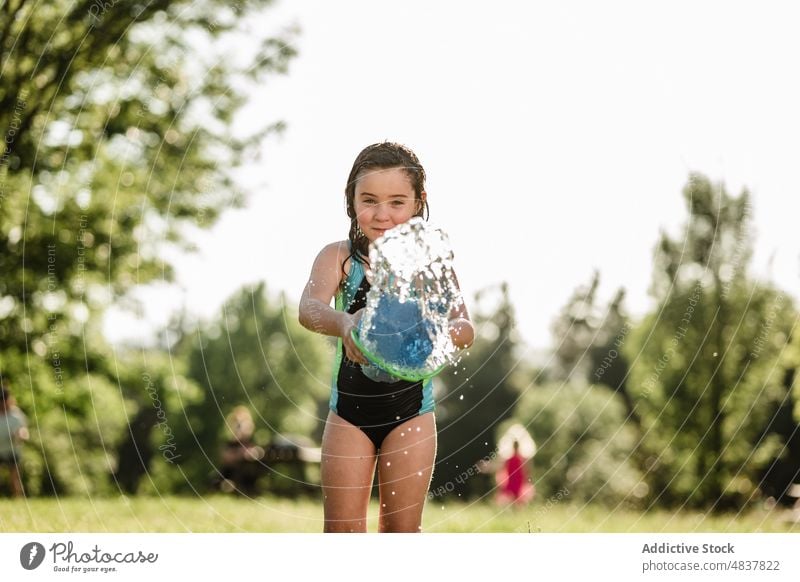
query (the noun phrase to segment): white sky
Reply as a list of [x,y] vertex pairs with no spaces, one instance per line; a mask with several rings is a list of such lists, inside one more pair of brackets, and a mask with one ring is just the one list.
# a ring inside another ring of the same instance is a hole
[[536,348],[550,344],[550,322],[576,286],[588,281],[594,268],[601,271],[601,298],[608,299],[619,285],[628,289],[628,310],[640,315],[652,306],[647,291],[652,275],[652,251],[662,227],[674,235],[687,216],[680,193],[690,171],[701,171],[736,195],[745,184],[753,193],[756,245],[753,271],[771,277],[792,294],[799,296],[800,238],[796,224],[800,215],[800,95],[798,15],[790,3],[670,2],[656,6],[641,2],[403,2],[286,0],[265,13],[265,26],[277,29],[297,21],[303,30],[287,77],[271,79],[242,116],[242,127],[283,118],[289,126],[282,138],[266,140],[262,164],[248,169],[246,180],[255,185],[247,210],[226,213],[218,225],[200,238],[201,252],[178,263],[179,286],[156,285],[140,294],[146,301],[145,314],[136,317],[112,311],[106,319],[106,333],[115,341],[142,337],[164,323],[184,300],[191,314],[209,318],[243,284],[265,279],[271,291],[284,290],[293,302],[299,297],[316,253],[329,242],[346,238],[348,226],[343,200],[344,184],[356,154],[367,145],[388,138],[413,147],[427,171],[431,221],[449,232],[456,254],[458,276],[468,299],[477,289],[508,280],[522,337]]

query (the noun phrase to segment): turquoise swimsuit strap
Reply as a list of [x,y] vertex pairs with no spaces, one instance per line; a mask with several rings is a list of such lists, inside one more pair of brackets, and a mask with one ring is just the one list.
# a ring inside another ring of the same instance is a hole
[[354,257],[352,257],[350,269],[347,278],[343,287],[343,310],[347,312],[355,297],[359,287],[365,275],[364,267],[363,264]]

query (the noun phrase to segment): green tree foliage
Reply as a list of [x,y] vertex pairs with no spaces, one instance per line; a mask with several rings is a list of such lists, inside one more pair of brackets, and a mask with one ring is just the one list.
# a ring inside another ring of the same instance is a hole
[[635,423],[640,423],[627,386],[629,363],[622,349],[632,325],[624,309],[625,290],[620,288],[606,307],[602,309],[597,300],[597,291],[600,281],[599,273],[595,271],[589,284],[577,288],[553,323],[552,329],[555,346],[554,350],[555,362],[548,374],[551,378],[559,380],[585,382],[604,385],[619,393],[626,407],[628,417]]
[[591,373],[589,360],[587,356],[590,348],[596,342],[599,324],[596,302],[596,293],[600,282],[599,273],[595,271],[588,286],[580,286],[575,290],[558,316],[553,322],[552,329],[555,345],[554,351],[555,361],[550,372],[555,379],[564,380],[587,377]]
[[327,402],[330,388],[330,367],[333,354],[329,344],[319,335],[310,333],[299,325],[296,310],[287,308],[284,301],[269,297],[263,283],[240,291],[227,301],[217,319],[184,336],[174,351],[188,362],[188,375],[203,389],[197,402],[184,405],[182,423],[176,430],[176,449],[182,456],[177,461],[187,479],[179,488],[203,488],[208,482],[209,476],[218,470],[220,445],[229,437],[225,428],[225,418],[235,406],[246,405],[252,412],[256,426],[255,441],[263,445],[277,435],[311,435],[324,420],[320,414],[321,404]]
[[640,505],[647,489],[635,464],[629,454],[635,447],[638,438],[636,429],[626,421],[627,411],[620,397],[603,387],[587,385],[579,380],[569,383],[534,385],[526,389],[515,410],[513,422],[522,422],[534,438],[538,449],[533,464],[533,477],[539,499],[546,499],[565,489],[569,492],[567,500],[571,502],[598,503],[613,507],[623,504],[631,506]]
[[[772,461],[760,472],[758,485],[763,494],[787,505],[793,504],[797,499],[788,495],[791,486],[800,481],[800,379],[797,374],[800,367],[800,334],[797,329],[798,314],[794,313],[791,332],[777,362],[776,373],[782,375],[782,391],[783,399],[775,405],[775,409],[763,431],[760,438],[777,438],[785,444]],[[765,343],[778,341],[779,345],[784,343],[779,331],[777,337],[771,337],[770,329],[777,314],[777,310],[766,313],[762,332],[756,342],[756,350]],[[782,300],[783,295],[777,295],[776,300]]]
[[203,389],[187,376],[184,358],[174,357],[165,351],[142,350],[137,353],[131,352],[123,354],[119,361],[117,381],[127,399],[125,429],[122,439],[117,439],[113,457],[115,461],[111,478],[114,489],[131,495],[143,491],[161,494],[176,490],[186,479],[178,464],[186,452],[178,446],[178,429],[184,425],[185,410],[203,400]]
[[[163,259],[167,247],[188,249],[188,229],[210,227],[224,209],[244,203],[231,174],[281,122],[270,123],[243,137],[233,134],[233,124],[247,88],[271,75],[285,72],[292,55],[293,30],[272,38],[253,25],[253,16],[270,1],[176,0],[128,1],[8,0],[0,3],[0,189],[0,371],[14,380],[20,402],[36,415],[34,439],[42,448],[30,457],[31,476],[41,469],[43,491],[86,491],[77,481],[101,483],[93,471],[109,471],[109,443],[124,434],[127,418],[122,403],[142,401],[142,381],[114,385],[126,372],[115,369],[112,354],[97,330],[103,310],[111,303],[121,304],[134,286],[172,277],[171,264]],[[69,449],[75,459],[93,470],[57,469]],[[243,34],[253,43],[250,51],[235,50],[228,39]],[[97,401],[114,409],[98,411],[98,423],[93,422]]]
[[511,415],[527,370],[520,370],[519,342],[515,330],[515,318],[506,283],[495,290],[486,290],[479,293],[475,302],[477,309],[472,315],[477,334],[475,343],[462,358],[459,364],[447,370],[436,379],[441,382],[442,394],[438,398],[437,419],[439,430],[437,461],[431,488],[435,490],[444,487],[443,491],[464,497],[486,493],[492,485],[491,480],[484,478],[458,479],[463,473],[491,456],[496,447],[496,428]]
[[645,457],[651,503],[729,508],[745,502],[757,493],[760,477],[778,455],[784,454],[784,437],[768,428],[790,391],[778,361],[797,313],[788,297],[769,285],[755,281],[746,274],[752,244],[749,222],[751,213],[749,192],[743,191],[737,198],[729,195],[722,184],[713,184],[702,175],[692,174],[683,192],[690,218],[680,236],[674,240],[664,233],[657,248],[652,292],[658,301],[658,307],[636,327],[625,347],[633,366],[630,384],[642,425],[641,456]]

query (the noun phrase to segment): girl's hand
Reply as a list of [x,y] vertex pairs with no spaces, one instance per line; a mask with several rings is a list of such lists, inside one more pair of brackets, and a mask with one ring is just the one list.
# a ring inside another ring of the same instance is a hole
[[464,349],[470,347],[474,340],[474,328],[469,320],[462,317],[449,319],[449,327],[450,337],[454,345],[459,349]]
[[363,315],[363,308],[353,314],[343,313],[341,328],[341,336],[346,355],[352,361],[361,364],[369,364],[369,362],[359,349],[352,337],[352,330],[358,327],[360,320]]

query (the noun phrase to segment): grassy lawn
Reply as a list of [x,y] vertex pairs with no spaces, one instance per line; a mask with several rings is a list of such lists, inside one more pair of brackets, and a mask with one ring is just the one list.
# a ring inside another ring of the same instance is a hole
[[[314,500],[292,500],[264,497],[249,499],[216,495],[200,498],[174,497],[28,499],[22,500],[0,499],[0,532],[299,532],[316,533],[322,530],[322,504]],[[710,515],[694,512],[657,511],[645,513],[621,510],[611,511],[603,507],[557,504],[550,507],[535,504],[521,509],[499,508],[488,503],[444,503],[432,501],[427,504],[424,519],[424,530],[428,532],[658,532],[800,532],[800,524],[790,522],[786,511],[751,511],[743,514]],[[370,531],[376,531],[378,507],[375,502],[370,509]]]

